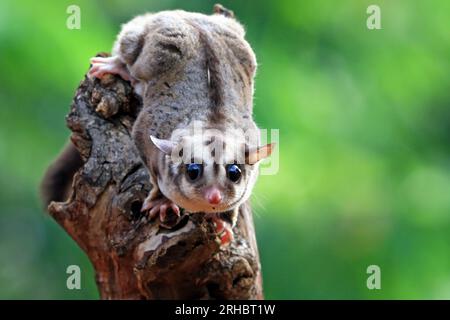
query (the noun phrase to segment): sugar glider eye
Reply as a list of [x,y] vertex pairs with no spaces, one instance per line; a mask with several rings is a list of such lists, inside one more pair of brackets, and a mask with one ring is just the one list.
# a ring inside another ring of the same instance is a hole
[[203,171],[203,167],[202,164],[193,163],[186,165],[186,174],[189,180],[191,181],[195,181],[201,177]]
[[229,164],[231,165],[227,165],[226,170],[227,177],[233,182],[237,182],[240,180],[242,173],[241,175],[241,170],[238,165],[234,164]]

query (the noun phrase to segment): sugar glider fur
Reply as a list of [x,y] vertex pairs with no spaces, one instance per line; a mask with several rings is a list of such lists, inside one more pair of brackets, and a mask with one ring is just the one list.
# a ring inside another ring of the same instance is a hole
[[[131,82],[136,92],[142,97],[143,107],[134,125],[132,135],[143,162],[149,171],[153,188],[141,207],[152,218],[158,217],[163,222],[169,210],[178,215],[181,208],[190,213],[204,213],[212,216],[223,246],[233,240],[232,228],[236,222],[239,206],[248,200],[258,175],[259,161],[270,155],[274,144],[259,146],[259,139],[253,139],[253,144],[238,139],[239,132],[259,132],[252,117],[254,78],[257,65],[254,52],[244,37],[245,31],[230,11],[217,4],[213,15],[207,15],[176,10],[141,15],[124,24],[114,44],[111,57],[95,57],[91,59],[90,78],[101,78],[106,74],[115,74]],[[236,150],[243,150],[243,161],[237,161]],[[203,129],[201,135],[191,128]],[[229,219],[224,219],[224,213],[229,214]]]

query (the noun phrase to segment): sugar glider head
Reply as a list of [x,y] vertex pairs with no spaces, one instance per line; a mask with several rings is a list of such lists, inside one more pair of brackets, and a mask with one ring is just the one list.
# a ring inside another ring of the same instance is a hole
[[179,206],[192,213],[199,212],[209,213],[230,211],[248,200],[257,178],[259,162],[270,155],[274,147],[274,144],[252,147],[245,143],[236,142],[235,138],[228,136],[217,137],[201,135],[203,136],[184,136],[181,140],[177,141],[159,139],[152,136],[151,139],[159,153],[158,165],[158,186],[163,194]]

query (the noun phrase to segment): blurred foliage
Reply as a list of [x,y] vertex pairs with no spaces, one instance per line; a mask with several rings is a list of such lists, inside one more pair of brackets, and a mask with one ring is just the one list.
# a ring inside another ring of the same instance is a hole
[[[450,131],[450,2],[445,0],[419,1],[311,1],[223,1],[246,27],[248,38],[259,60],[255,97],[255,117],[261,128],[280,128],[280,170],[276,176],[262,176],[254,193],[255,221],[263,271],[266,297],[278,299],[343,298],[375,299],[382,298],[450,298],[450,162],[449,153]],[[80,248],[41,210],[37,190],[43,171],[64,144],[69,133],[64,120],[74,93],[88,66],[89,58],[100,51],[109,51],[121,24],[139,13],[177,8],[210,13],[214,1],[127,0],[101,1],[23,1],[2,0],[0,4],[0,182],[0,298],[65,299],[98,298],[92,268]],[[66,266],[78,264],[83,270],[82,291],[66,290]],[[366,25],[366,7],[374,3],[381,5],[382,30],[367,30]],[[381,266],[382,289],[373,291],[366,289],[366,267],[372,264]],[[71,3],[81,6],[81,30],[68,30],[66,9]]]

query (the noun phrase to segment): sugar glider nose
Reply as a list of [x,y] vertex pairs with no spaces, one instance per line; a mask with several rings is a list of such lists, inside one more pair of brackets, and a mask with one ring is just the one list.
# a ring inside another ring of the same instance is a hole
[[212,204],[216,205],[219,204],[222,200],[222,195],[220,191],[217,187],[209,187],[205,192],[205,197],[211,205]]

